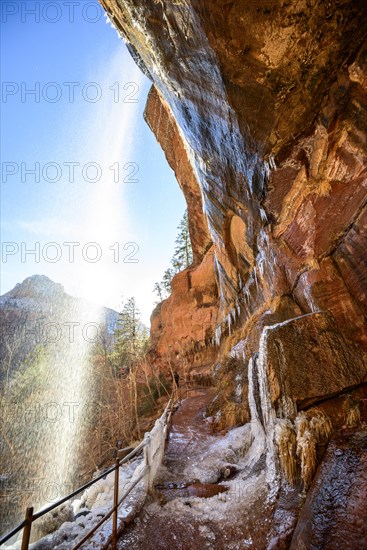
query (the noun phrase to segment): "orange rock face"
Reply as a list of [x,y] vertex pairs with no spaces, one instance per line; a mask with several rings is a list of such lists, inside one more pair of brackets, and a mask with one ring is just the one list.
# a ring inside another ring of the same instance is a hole
[[[274,313],[280,300],[287,298],[294,302],[289,312],[307,313],[326,310],[333,313],[340,331],[352,342],[367,348],[366,309],[367,305],[366,252],[367,155],[366,48],[362,43],[367,29],[367,12],[363,0],[306,4],[300,0],[288,3],[277,0],[262,2],[192,0],[172,2],[161,1],[103,0],[103,4],[127,42],[138,64],[153,81],[144,116],[162,147],[186,198],[195,260],[195,268],[175,279],[171,298],[155,311],[152,320],[152,357],[161,358],[164,354],[179,358],[180,349],[197,348],[194,364],[206,365],[215,353],[205,348],[205,340],[231,336],[231,342],[250,336],[255,342],[254,326],[266,310]],[[198,291],[188,278],[203,269]],[[226,345],[216,350],[221,354]]]
[[360,348],[349,344],[340,334],[333,320],[332,316],[328,313],[315,313],[293,319],[266,329],[263,344],[266,348],[266,372],[269,383],[270,397],[274,408],[282,417],[282,401],[288,400],[287,406],[293,405],[295,413],[317,402],[321,402],[327,398],[338,394],[343,390],[356,387],[367,381],[366,365],[367,357]]
[[195,261],[199,261],[211,245],[211,240],[206,219],[203,212],[203,208],[201,192],[199,185],[196,179],[176,123],[171,114],[168,106],[159,95],[153,86],[149,93],[144,115],[146,121],[155,135],[163,150],[166,156],[167,161],[175,173],[178,182],[184,194],[187,205],[188,213],[190,234]]
[[[156,368],[212,372],[216,364],[226,365],[226,406],[244,405],[240,384],[249,385],[250,376],[238,376],[251,365],[252,380],[256,379],[257,357],[265,358],[261,345],[267,327],[271,327],[263,378],[258,380],[255,399],[260,402],[261,384],[270,386],[271,421],[279,421],[278,429],[291,438],[282,442],[299,470],[306,490],[326,445],[319,434],[297,432],[293,419],[318,426],[321,412],[326,413],[325,430],[342,430],[365,420],[365,384],[367,372],[367,75],[367,8],[364,0],[296,1],[200,0],[100,0],[130,47],[137,62],[153,82],[144,116],[161,145],[187,201],[195,265],[174,277],[171,296],[157,307],[151,316],[151,364]],[[292,526],[273,540],[283,540],[278,548],[289,547],[298,511],[294,505]],[[308,512],[317,521],[319,493],[315,493]],[[239,362],[230,382],[228,355]],[[294,544],[305,540],[301,523]],[[293,405],[277,417],[281,402]],[[331,469],[336,468],[334,458],[330,456]]]
[[210,345],[211,334],[216,323],[217,311],[217,289],[214,275],[213,262],[213,251],[209,250],[199,265],[191,269],[190,268],[176,275],[172,282],[172,293],[170,297],[157,306],[152,315],[151,324],[152,349],[150,353],[152,362],[166,369],[177,369],[179,364],[181,370],[188,374],[193,368],[205,366],[211,368],[216,355],[216,349]]

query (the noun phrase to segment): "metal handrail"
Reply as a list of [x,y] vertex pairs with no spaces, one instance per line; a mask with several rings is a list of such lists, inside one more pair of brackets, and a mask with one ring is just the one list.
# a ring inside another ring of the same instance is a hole
[[10,531],[7,534],[0,538],[0,545],[5,543],[22,529],[23,529],[26,523],[24,519],[21,524],[18,525]]
[[[25,519],[18,525],[2,537],[0,539],[0,545],[2,545],[23,529],[23,533],[21,550],[28,550],[32,525],[35,521],[87,489],[114,471],[115,473],[114,496],[114,506],[93,528],[90,532],[89,532],[74,546],[72,550],[76,550],[82,546],[99,528],[104,523],[114,514],[114,521],[112,533],[112,541],[114,548],[116,548],[117,536],[117,510],[127,496],[146,474],[146,467],[135,482],[124,494],[120,499],[116,498],[118,494],[118,475],[119,467],[127,462],[132,458],[140,453],[140,452],[149,442],[143,439],[136,448],[123,458],[119,456],[125,449],[116,449],[115,465],[97,477],[61,499],[33,515],[33,508],[29,507],[26,510]],[[160,418],[166,417],[166,425],[170,424],[172,409],[176,404],[172,395]],[[111,536],[105,547],[111,543]]]
[[[117,510],[124,500],[141,480],[146,474],[146,469],[144,469],[141,475],[131,486],[124,494],[116,505],[98,522],[91,531],[86,534],[71,550],[77,550],[97,531],[102,524],[110,518],[113,513]],[[111,540],[111,536],[104,547],[106,547],[110,544]]]
[[[105,477],[116,469],[116,464],[112,467],[104,472],[96,478],[92,480],[66,496],[60,499],[46,508],[41,510],[37,513],[32,515],[32,523],[38,519],[84,491]],[[22,529],[23,529],[26,523],[26,520],[24,520],[7,534],[0,538],[0,545],[5,543]],[[126,462],[132,457],[133,453],[131,453],[121,460],[120,465]],[[139,445],[135,454],[137,454],[141,449]]]

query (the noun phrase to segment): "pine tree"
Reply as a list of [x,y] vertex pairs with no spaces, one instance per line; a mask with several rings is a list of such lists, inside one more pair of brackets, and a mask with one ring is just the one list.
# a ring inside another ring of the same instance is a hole
[[165,290],[162,284],[163,283],[155,283],[153,290],[157,295],[159,301],[157,302],[159,303],[163,301],[165,292],[163,291]]
[[176,273],[185,269],[192,264],[193,258],[192,247],[190,237],[188,219],[188,214],[186,210],[182,219],[177,229],[179,231],[175,241],[176,246],[173,257],[171,263]]
[[162,285],[168,297],[171,292],[171,283],[174,276],[176,272],[173,268],[168,268],[164,273],[162,281]]
[[191,265],[193,261],[193,255],[188,222],[188,214],[186,210],[182,219],[178,227],[178,234],[175,241],[175,250],[171,262],[172,267],[169,267],[164,273],[162,281],[159,283],[155,283],[153,291],[157,294],[160,302],[165,298],[169,296],[171,292],[171,282],[175,274],[185,269]]
[[115,333],[115,347],[114,351],[115,359],[115,364],[118,368],[128,372],[133,368],[134,364],[145,350],[148,337],[146,330],[142,330],[142,325],[140,321],[140,312],[136,304],[135,298],[131,297],[127,301],[120,312]]

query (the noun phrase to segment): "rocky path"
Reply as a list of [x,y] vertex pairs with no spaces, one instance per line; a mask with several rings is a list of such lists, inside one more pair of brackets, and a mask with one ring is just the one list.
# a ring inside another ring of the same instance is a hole
[[167,476],[178,481],[181,480],[185,470],[190,463],[196,461],[202,454],[218,436],[213,434],[208,423],[204,421],[204,412],[212,397],[211,391],[200,391],[198,395],[185,399],[173,416],[171,428],[165,453],[164,462]]
[[[213,458],[209,458],[211,451],[223,438],[211,433],[210,426],[204,420],[204,409],[212,397],[209,390],[192,397],[185,399],[174,415],[162,469],[156,485],[157,491],[156,498],[147,503],[139,517],[123,533],[119,541],[118,549],[147,550],[167,550],[240,549],[253,547],[251,536],[243,532],[249,527],[257,533],[257,548],[265,547],[265,535],[258,523],[256,504],[249,516],[246,511],[239,522],[236,517],[224,518],[225,526],[222,520],[228,503],[218,499],[235,500],[235,495],[227,492],[217,493],[232,489],[222,484],[204,482],[196,478],[202,464],[208,465]],[[213,475],[218,479],[219,473]],[[223,510],[218,509],[222,504]]]

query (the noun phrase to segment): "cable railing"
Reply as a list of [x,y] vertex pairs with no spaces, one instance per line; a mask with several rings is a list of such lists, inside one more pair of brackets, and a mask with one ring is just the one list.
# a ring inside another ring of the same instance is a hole
[[[163,459],[165,445],[171,422],[172,412],[177,400],[177,390],[170,399],[161,417],[157,419],[151,431],[146,433],[143,439],[136,448],[126,455],[126,449],[115,448],[115,465],[97,477],[56,502],[36,513],[32,507],[27,507],[24,520],[0,539],[0,547],[22,530],[21,550],[28,550],[30,542],[33,523],[39,519],[86,490],[111,473],[115,472],[114,479],[113,506],[91,530],[87,533],[70,550],[76,550],[80,548],[112,517],[112,533],[102,548],[106,549],[111,545],[113,550],[117,549],[118,525],[118,509],[130,493],[141,481],[145,480],[144,486],[145,496],[152,491],[155,477]],[[119,492],[119,467],[128,462],[143,451],[143,460],[136,468],[129,483],[128,489],[120,497]]]
[[[139,445],[126,455],[126,449],[115,448],[115,464],[98,476],[69,494],[36,513],[33,507],[27,507],[24,520],[10,531],[0,538],[0,546],[7,542],[22,530],[21,550],[28,550],[30,542],[32,526],[34,522],[86,490],[111,473],[115,472],[114,479],[113,506],[91,530],[70,549],[75,550],[80,548],[112,517],[112,533],[102,548],[106,549],[111,545],[112,550],[116,550],[118,533],[118,510],[122,503],[136,486],[144,479],[146,495],[153,490],[154,480],[163,459],[165,444],[171,423],[172,412],[178,402],[189,395],[190,391],[196,391],[212,385],[212,377],[200,375],[185,381],[183,385],[175,387],[174,391],[161,417],[157,419],[151,431],[146,433]],[[135,470],[129,483],[129,487],[120,498],[119,493],[119,468],[141,453],[143,451],[143,459],[141,463]]]

